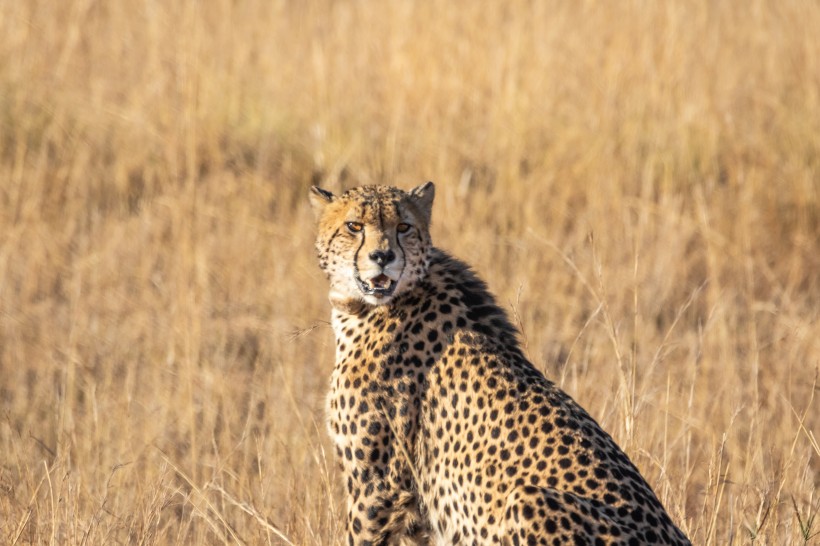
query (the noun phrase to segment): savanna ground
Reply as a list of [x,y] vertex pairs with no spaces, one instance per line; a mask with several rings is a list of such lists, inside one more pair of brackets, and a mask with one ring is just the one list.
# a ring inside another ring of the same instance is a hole
[[244,1],[125,2],[25,0],[0,2],[0,540],[3,544],[339,544],[342,497],[323,424],[323,398],[334,355],[326,283],[315,263],[306,190],[314,182],[336,191],[356,184],[386,182],[408,188],[430,179],[437,182],[433,235],[438,245],[472,262],[520,325],[529,357],[584,405],[632,456],[671,513],[696,544],[817,544],[820,531],[820,391],[820,4],[813,1],[644,2]]

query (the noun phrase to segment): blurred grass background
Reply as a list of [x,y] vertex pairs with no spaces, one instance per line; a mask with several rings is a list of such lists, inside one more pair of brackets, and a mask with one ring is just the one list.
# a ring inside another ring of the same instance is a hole
[[338,544],[341,537],[340,491],[324,428],[323,399],[333,360],[327,286],[315,262],[306,191],[315,182],[335,191],[363,183],[387,183],[409,188],[430,179],[438,183],[432,236],[439,246],[473,263],[521,327],[530,359],[583,404],[630,453],[676,520],[697,544],[811,544],[820,533],[820,408],[817,379],[820,346],[820,4],[810,0],[697,2],[571,2],[524,0],[464,3],[439,0],[368,2],[361,0],[120,2],[27,0],[0,3],[0,540],[12,544]]

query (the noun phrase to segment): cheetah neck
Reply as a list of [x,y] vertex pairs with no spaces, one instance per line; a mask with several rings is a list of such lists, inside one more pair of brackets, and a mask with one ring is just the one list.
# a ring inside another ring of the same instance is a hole
[[336,339],[336,365],[346,365],[351,369],[362,367],[383,369],[397,364],[408,363],[420,370],[430,366],[458,335],[477,335],[492,343],[504,345],[507,350],[520,351],[517,330],[510,322],[505,312],[496,304],[485,283],[477,277],[467,265],[437,249],[433,249],[427,275],[410,290],[398,296],[388,304],[380,306],[360,305],[333,306],[332,323]]

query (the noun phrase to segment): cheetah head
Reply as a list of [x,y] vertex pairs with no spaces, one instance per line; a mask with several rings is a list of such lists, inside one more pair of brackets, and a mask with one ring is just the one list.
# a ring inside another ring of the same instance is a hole
[[311,187],[310,199],[319,227],[316,242],[320,266],[331,281],[330,300],[336,309],[353,310],[364,304],[375,306],[388,304],[393,298],[410,289],[426,275],[431,244],[429,228],[434,191],[433,183],[429,182],[408,192],[390,186],[364,186],[352,189],[338,196],[316,186]]

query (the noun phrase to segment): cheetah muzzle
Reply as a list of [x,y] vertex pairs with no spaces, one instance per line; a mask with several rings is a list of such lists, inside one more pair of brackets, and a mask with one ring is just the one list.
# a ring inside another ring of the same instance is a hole
[[319,225],[316,243],[319,265],[328,277],[337,355],[327,402],[328,426],[342,470],[347,497],[346,540],[347,546],[612,544],[690,544],[629,458],[587,412],[532,365],[522,351],[518,333],[486,287],[468,266],[434,247],[428,234],[435,188],[429,182],[408,192],[389,186],[362,186],[337,195],[313,186],[310,197]]
[[382,298],[388,297],[392,295],[397,285],[396,281],[382,273],[370,278],[367,282],[357,277],[359,283],[363,294],[376,296]]

